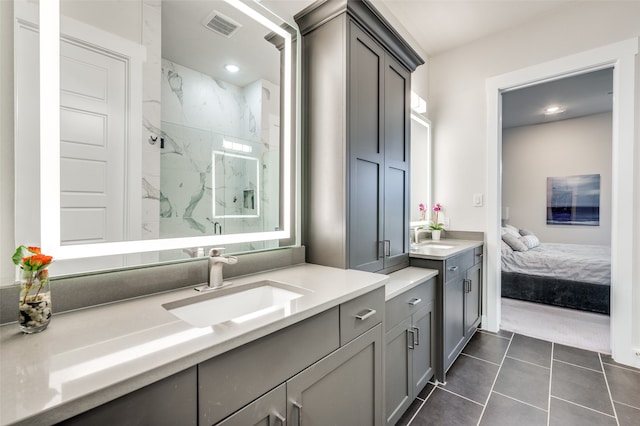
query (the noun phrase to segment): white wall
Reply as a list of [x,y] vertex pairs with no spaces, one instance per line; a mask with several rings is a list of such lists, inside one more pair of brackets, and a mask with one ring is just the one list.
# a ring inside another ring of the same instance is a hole
[[[560,242],[578,244],[588,244],[611,245],[611,157],[612,113],[606,113],[536,125],[519,127],[503,130],[502,149],[502,206],[508,206],[510,214],[509,223],[517,227],[529,229],[544,242]],[[547,177],[574,176],[584,174],[600,174],[601,183],[600,204],[600,226],[546,225],[547,185]]]
[[472,207],[473,194],[477,192],[486,193],[486,105],[485,80],[490,77],[632,37],[640,35],[640,2],[580,2],[561,9],[553,14],[503,33],[483,39],[457,49],[430,58],[429,72],[430,76],[428,101],[431,107],[429,116],[433,124],[434,162],[435,172],[435,198],[446,206],[452,229],[484,231],[486,220],[486,203],[496,200],[486,200],[484,208]]
[[[487,79],[560,58],[640,36],[640,2],[611,2],[582,2],[572,3],[539,19],[431,58],[429,70],[430,76],[429,88],[430,118],[434,124],[435,198],[447,206],[453,229],[486,231],[488,226],[487,206],[498,206],[499,200],[485,198],[483,208],[472,207],[473,192],[487,193],[490,172],[487,165],[487,95],[485,90]],[[617,295],[632,301],[633,305],[614,325],[630,331],[624,342],[625,349],[623,355],[625,362],[630,363],[632,358],[640,365],[633,349],[640,347],[640,267],[640,225],[627,229],[634,242],[631,252],[619,254],[632,259],[631,264],[635,265],[628,287],[632,288],[631,294]],[[634,163],[633,170],[623,170],[627,175],[632,174],[630,181],[637,183],[640,166],[640,118],[636,116],[634,134],[636,150],[631,149]],[[640,185],[636,184],[631,191],[625,191],[620,197],[632,197],[633,201],[624,203],[632,206],[625,216],[640,217]],[[640,82],[637,71],[634,76],[636,84],[635,103],[638,104]]]

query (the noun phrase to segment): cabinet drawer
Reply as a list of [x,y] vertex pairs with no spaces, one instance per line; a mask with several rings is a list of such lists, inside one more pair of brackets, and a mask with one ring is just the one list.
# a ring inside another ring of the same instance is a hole
[[410,316],[418,310],[432,302],[435,296],[435,278],[432,278],[427,281],[401,294],[386,302],[385,307],[386,314],[385,315],[386,331],[390,330],[406,318]]
[[444,267],[444,281],[448,282],[452,280],[456,280],[464,276],[466,270],[474,265],[474,250],[470,249],[466,251],[455,256],[445,260]]
[[212,425],[274,388],[302,370],[333,351],[339,348],[339,307],[335,307],[308,319],[213,358],[198,365],[198,389],[199,425]]
[[340,305],[340,342],[341,346],[370,329],[383,320],[385,307],[384,298],[384,286],[378,289],[347,302]]
[[483,251],[484,246],[479,246],[481,247],[476,247],[474,250],[474,265],[480,263],[482,263],[483,257]]

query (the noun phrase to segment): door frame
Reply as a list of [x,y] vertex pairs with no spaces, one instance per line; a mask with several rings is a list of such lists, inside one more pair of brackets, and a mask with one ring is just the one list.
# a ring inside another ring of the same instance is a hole
[[490,201],[487,205],[487,270],[485,283],[483,328],[497,332],[501,321],[500,240],[502,150],[501,95],[504,90],[524,87],[569,76],[612,67],[614,75],[613,87],[612,142],[612,183],[611,294],[611,344],[612,356],[616,361],[630,365],[638,365],[639,361],[634,354],[633,303],[633,234],[634,196],[633,177],[635,129],[636,60],[639,38],[633,38],[486,79],[487,120],[487,194]]

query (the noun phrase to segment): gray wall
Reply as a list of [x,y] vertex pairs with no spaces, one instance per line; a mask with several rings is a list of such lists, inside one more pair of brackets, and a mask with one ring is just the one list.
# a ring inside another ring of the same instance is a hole
[[[502,206],[509,206],[510,216],[509,223],[517,227],[530,229],[544,242],[559,242],[579,244],[590,244],[611,245],[611,153],[612,113],[606,113],[579,118],[537,125],[512,128],[503,130],[503,177]],[[583,174],[601,174],[600,215],[600,226],[546,225],[546,183],[547,177],[573,176]]]

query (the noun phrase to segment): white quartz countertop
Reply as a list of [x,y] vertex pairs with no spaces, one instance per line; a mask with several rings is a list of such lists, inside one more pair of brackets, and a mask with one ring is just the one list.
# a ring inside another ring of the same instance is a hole
[[437,241],[429,240],[425,240],[417,244],[412,243],[410,247],[410,257],[415,258],[420,258],[436,260],[445,260],[461,252],[473,248],[483,246],[483,241],[452,239],[442,239]]
[[385,275],[305,264],[233,279],[233,287],[261,280],[271,280],[311,290],[293,302],[288,310],[283,309],[240,323],[229,321],[209,327],[194,327],[179,319],[161,306],[166,303],[198,295],[192,288],[184,289],[72,312],[55,315],[46,331],[31,335],[22,334],[15,323],[0,327],[0,424],[51,424],[102,404],[237,347],[281,329],[385,285],[389,278]]
[[401,270],[389,274],[389,280],[385,287],[385,300],[387,301],[425,282],[439,274],[437,270],[415,267],[408,267]]

